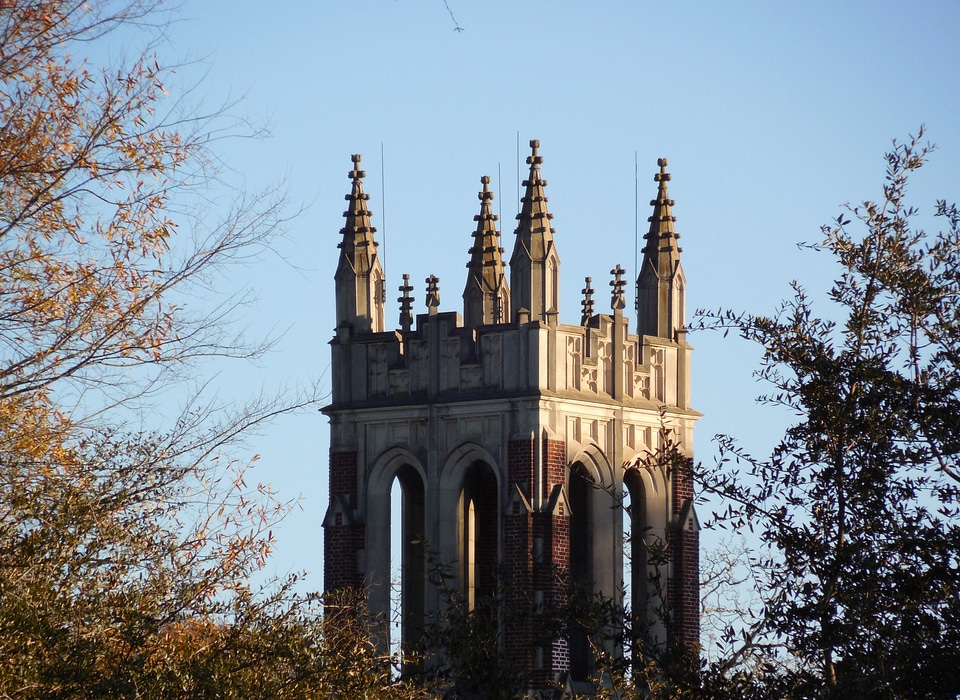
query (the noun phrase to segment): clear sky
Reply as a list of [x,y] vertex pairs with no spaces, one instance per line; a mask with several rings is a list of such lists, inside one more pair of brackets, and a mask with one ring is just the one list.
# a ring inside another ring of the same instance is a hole
[[[320,378],[328,386],[329,347],[334,325],[333,280],[351,153],[361,153],[388,278],[388,321],[396,325],[396,289],[404,272],[412,276],[417,313],[423,313],[424,278],[431,273],[441,278],[442,311],[460,309],[481,175],[492,175],[505,249],[512,250],[517,197],[517,139],[524,159],[529,138],[539,138],[561,262],[561,322],[578,322],[583,277],[593,276],[595,289],[607,290],[608,271],[619,263],[635,275],[635,159],[639,161],[640,232],[645,231],[657,157],[667,156],[688,284],[688,312],[703,306],[771,313],[796,278],[815,291],[826,288],[835,270],[826,256],[797,249],[796,242],[820,240],[820,226],[836,217],[842,204],[879,196],[890,139],[905,139],[923,123],[939,149],[913,183],[913,201],[929,215],[937,198],[960,200],[960,3],[931,1],[673,2],[343,0],[184,0],[180,20],[169,28],[168,58],[201,60],[177,73],[187,83],[206,74],[191,96],[212,106],[228,98],[242,98],[230,111],[270,127],[270,139],[222,141],[216,149],[252,190],[282,180],[294,207],[305,206],[272,254],[235,272],[237,285],[253,284],[260,296],[246,320],[252,333],[282,332],[277,348],[259,365],[224,371],[240,389]],[[327,498],[328,423],[318,412],[281,420],[249,444],[261,456],[254,477],[272,483],[286,497],[302,496],[301,506],[279,529],[275,571],[310,570],[313,588],[322,586],[322,520]],[[718,334],[695,334],[693,401],[704,416],[697,427],[697,459],[712,460],[714,433],[732,433],[754,452],[765,452],[789,418],[753,403],[762,388],[751,376],[760,356],[756,347]]]

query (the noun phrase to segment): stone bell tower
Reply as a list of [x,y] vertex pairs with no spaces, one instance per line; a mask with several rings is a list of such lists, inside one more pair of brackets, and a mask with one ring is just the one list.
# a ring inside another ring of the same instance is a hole
[[[611,271],[609,311],[600,312],[588,277],[578,323],[560,323],[558,255],[538,141],[533,141],[510,262],[509,285],[488,178],[484,176],[463,297],[463,314],[440,310],[439,278],[426,279],[426,312],[414,316],[409,275],[402,276],[399,327],[384,331],[380,267],[357,155],[350,176],[352,184],[336,275],[337,330],[332,341],[332,403],[323,410],[331,423],[330,502],[324,521],[325,588],[365,587],[372,612],[390,615],[391,529],[399,523],[401,572],[401,642],[415,648],[425,617],[444,603],[424,578],[426,546],[455,571],[458,588],[469,610],[500,583],[506,595],[500,624],[503,651],[523,669],[532,689],[561,677],[587,678],[592,665],[584,638],[544,638],[535,611],[559,604],[564,594],[556,571],[598,593],[616,598],[627,585],[630,608],[648,623],[647,636],[653,642],[674,634],[691,644],[699,640],[698,533],[688,461],[655,459],[668,442],[689,459],[697,414],[690,406],[690,352],[684,326],[684,279],[667,184],[666,159],[662,159],[637,289],[638,333],[632,333],[625,315],[625,272],[619,265]],[[646,549],[662,541],[672,555],[665,572],[646,560]],[[396,482],[402,490],[402,513],[391,514],[391,490]],[[571,232],[568,245],[585,244]]]

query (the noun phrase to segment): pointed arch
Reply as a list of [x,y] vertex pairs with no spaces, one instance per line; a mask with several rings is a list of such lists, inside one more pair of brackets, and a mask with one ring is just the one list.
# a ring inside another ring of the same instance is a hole
[[624,544],[624,557],[629,556],[632,561],[629,604],[635,621],[651,643],[665,639],[665,631],[662,611],[665,601],[667,579],[670,572],[656,569],[658,565],[649,560],[648,555],[652,548],[661,546],[666,542],[668,525],[668,480],[664,470],[650,463],[649,456],[641,452],[626,461],[623,468],[623,478],[624,490],[629,492],[630,502],[629,523],[631,537]]
[[[425,595],[425,532],[426,472],[422,464],[408,449],[394,447],[384,451],[373,463],[367,476],[367,570],[368,604],[372,613],[390,621],[391,609],[391,553],[395,521],[400,523],[399,554],[400,642],[399,647],[404,655],[416,649],[423,632]],[[392,491],[395,483],[399,485],[401,492],[401,513],[392,514]]]
[[606,455],[596,442],[592,441],[579,445],[579,449],[572,458],[567,458],[570,465],[579,464],[588,470],[597,484],[608,488],[615,483],[613,468]]
[[665,537],[668,520],[667,506],[668,502],[668,479],[663,469],[657,467],[649,463],[649,456],[643,452],[639,452],[625,462],[623,466],[624,482],[626,483],[628,473],[638,489],[642,490],[643,501],[642,508],[645,513],[645,528],[661,537]]
[[[618,583],[608,574],[620,550],[611,546],[615,537],[619,537],[619,515],[614,507],[613,497],[617,489],[612,466],[601,448],[594,441],[581,446],[568,464],[566,490],[570,515],[569,524],[570,580],[575,590],[579,589],[588,594],[602,593],[609,596],[615,595]],[[586,680],[594,671],[594,661],[589,642],[582,630],[573,629],[569,638],[571,675],[578,680]]]
[[468,442],[460,445],[448,455],[441,473],[440,482],[441,522],[457,525],[441,529],[441,552],[453,553],[461,591],[471,610],[479,598],[493,593],[500,556],[499,525],[502,508],[500,473],[496,461],[488,451],[476,443]]

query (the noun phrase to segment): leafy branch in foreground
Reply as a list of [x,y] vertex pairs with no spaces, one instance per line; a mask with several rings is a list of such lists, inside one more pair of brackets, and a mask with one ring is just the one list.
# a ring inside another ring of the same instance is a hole
[[[313,401],[313,392],[257,398],[242,407],[224,410],[198,397],[165,428],[143,399],[197,373],[196,359],[210,356],[257,357],[265,347],[247,343],[229,329],[235,302],[200,309],[195,301],[222,281],[227,267],[264,249],[282,221],[282,200],[271,193],[240,199],[221,220],[185,216],[186,195],[215,184],[208,136],[219,128],[214,120],[179,114],[162,86],[169,73],[152,51],[166,17],[151,0],[11,0],[0,7],[0,653],[0,697],[302,697],[316,691],[326,654],[318,600],[295,593],[296,576],[255,586],[251,581],[273,548],[273,526],[289,506],[265,487],[247,487],[245,477],[252,459],[236,457],[238,440],[265,420]],[[120,33],[129,46],[142,36],[148,49],[131,62],[96,63],[97,45]]]
[[[789,697],[953,698],[960,692],[955,668],[960,664],[960,441],[960,220],[955,206],[938,201],[936,211],[945,228],[933,236],[914,226],[918,211],[906,202],[908,180],[930,154],[918,137],[895,145],[887,157],[887,173],[882,200],[854,206],[823,230],[824,240],[811,248],[831,254],[842,268],[828,295],[837,319],[818,316],[804,288],[794,282],[794,295],[772,316],[700,311],[700,328],[732,330],[765,350],[758,376],[773,388],[763,401],[785,407],[798,417],[767,460],[750,457],[729,438],[720,438],[721,459],[698,474],[702,489],[719,495],[728,506],[715,519],[738,527],[749,525],[766,548],[763,631],[783,643],[792,660],[778,672]],[[854,220],[865,233],[851,232]]]

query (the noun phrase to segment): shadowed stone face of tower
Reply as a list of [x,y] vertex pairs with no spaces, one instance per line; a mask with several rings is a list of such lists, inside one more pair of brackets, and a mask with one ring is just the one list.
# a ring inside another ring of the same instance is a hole
[[371,212],[367,209],[368,194],[364,193],[362,180],[366,173],[360,169],[361,156],[357,154],[352,156],[354,167],[347,175],[352,181],[351,193],[344,197],[350,203],[343,215],[347,222],[341,230],[340,254],[335,279],[337,306],[337,329],[352,329],[354,333],[382,332],[384,328],[383,305],[383,290],[384,274],[377,252],[377,243],[374,237],[376,230],[371,224]]
[[480,213],[474,217],[477,227],[473,234],[474,242],[469,251],[471,258],[468,264],[468,277],[463,295],[464,305],[464,324],[468,327],[504,323],[510,319],[509,308],[510,297],[506,279],[505,265],[502,258],[503,250],[500,246],[500,234],[496,227],[497,217],[492,211],[493,192],[489,189],[490,177],[484,176],[480,179],[484,189],[478,195],[481,202]]
[[557,314],[559,283],[559,259],[554,243],[554,229],[549,225],[553,217],[548,211],[545,190],[548,181],[542,178],[540,169],[543,159],[539,154],[539,140],[530,140],[532,154],[525,160],[530,166],[528,179],[523,182],[525,193],[521,200],[522,206],[517,218],[516,241],[510,262],[511,272],[512,307],[514,315],[524,308],[530,312],[530,320],[547,322],[548,314]]

